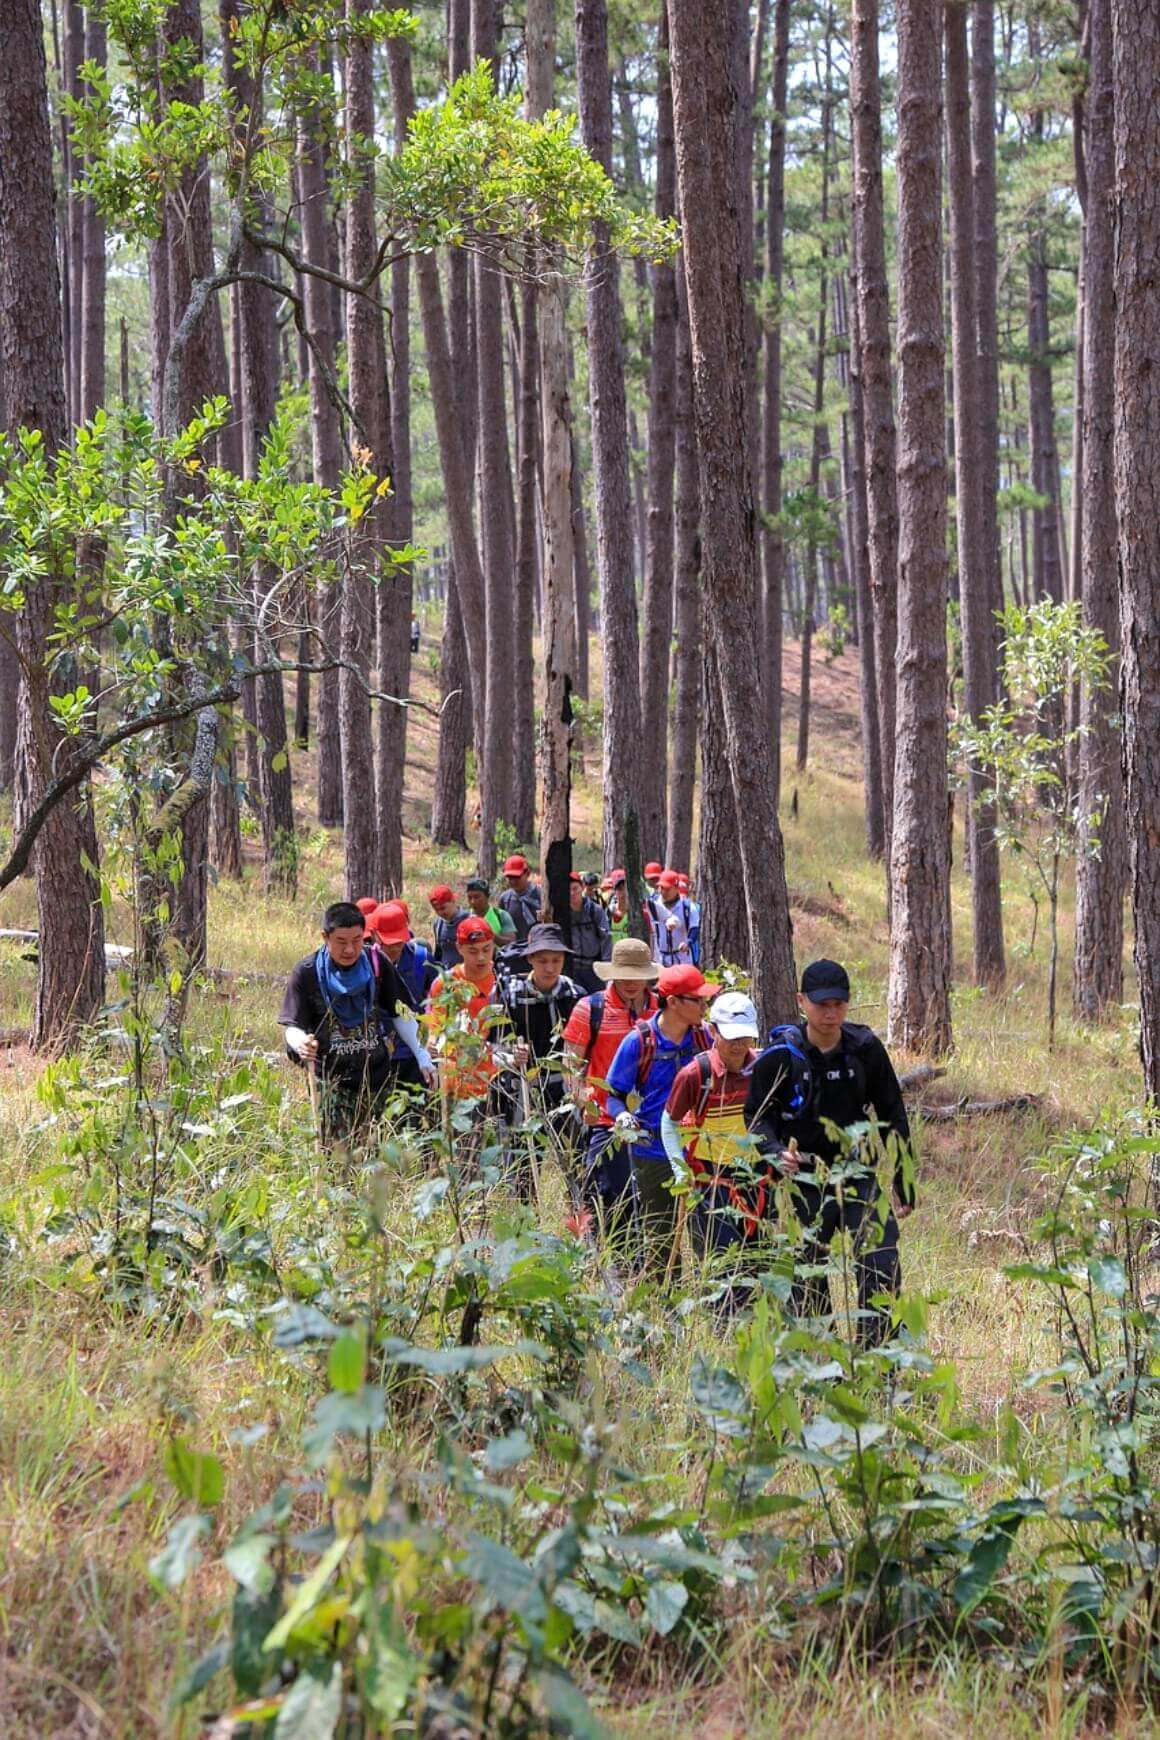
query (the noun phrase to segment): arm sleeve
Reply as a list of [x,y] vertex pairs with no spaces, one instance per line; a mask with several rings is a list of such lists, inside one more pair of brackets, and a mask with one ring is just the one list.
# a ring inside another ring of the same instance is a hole
[[900,1154],[895,1173],[894,1188],[901,1201],[913,1203],[915,1197],[913,1178],[907,1176],[908,1169],[905,1163],[909,1153],[910,1127],[901,1088],[889,1055],[881,1041],[875,1039],[868,1061],[867,1078],[868,1105],[884,1128],[897,1135],[908,1154]]
[[666,1108],[662,1115],[660,1135],[663,1147],[677,1178],[688,1176],[688,1164],[686,1160],[682,1132]]
[[312,1024],[306,1002],[303,966],[300,962],[292,971],[285,986],[281,1005],[277,1019],[279,1025],[288,1026],[296,1026],[308,1031]]
[[753,1067],[744,1113],[746,1128],[756,1137],[759,1151],[764,1154],[779,1152],[784,1146],[779,1090],[782,1080],[788,1079],[788,1071],[784,1056],[777,1048],[772,1048],[759,1058]]
[[634,1031],[626,1035],[620,1044],[609,1068],[608,1075],[609,1091],[607,1101],[607,1110],[614,1119],[629,1110],[626,1103],[626,1096],[635,1089],[640,1057],[640,1036]]
[[700,931],[700,907],[691,901],[688,905],[689,924],[688,931],[690,950],[694,964],[699,965],[700,955],[699,935]]
[[393,1024],[396,1032],[411,1052],[421,1069],[429,1069],[433,1067],[431,1057],[422,1043],[414,1015],[409,1013],[395,1013]]

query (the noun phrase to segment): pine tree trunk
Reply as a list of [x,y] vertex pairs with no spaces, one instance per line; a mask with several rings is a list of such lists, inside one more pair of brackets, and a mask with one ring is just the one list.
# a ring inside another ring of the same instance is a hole
[[[809,486],[812,499],[818,500],[823,450],[828,447],[828,436],[823,425],[826,344],[827,340],[829,186],[831,117],[830,79],[832,38],[827,28],[825,48],[825,82],[822,100],[822,171],[820,225],[822,234],[818,310],[813,372],[813,413]],[[804,605],[800,622],[800,677],[796,766],[799,772],[805,769],[808,759],[814,621],[817,568],[817,550],[811,541],[807,549]]]
[[[592,452],[595,487],[597,560],[599,577],[603,660],[603,861],[609,865],[627,864],[629,834],[639,837],[639,779],[640,715],[638,626],[633,563],[632,500],[630,484],[618,261],[610,249],[606,227],[597,225],[587,261],[587,325]],[[607,0],[576,0],[577,76],[583,143],[590,154],[611,174],[611,96],[609,72]]]
[[[328,490],[337,490],[342,470],[342,436],[338,406],[332,385],[339,337],[335,322],[335,296],[331,284],[311,274],[305,274],[303,288],[305,320],[313,341],[308,358],[312,471],[315,482]],[[297,140],[301,237],[304,258],[337,273],[339,261],[334,225],[327,213],[327,117],[321,104],[299,116]],[[339,671],[330,669],[319,674],[317,700],[318,789],[317,794],[318,821],[325,827],[340,827],[343,819],[342,757],[339,724]],[[341,588],[336,582],[321,586],[314,601],[319,652],[337,654],[340,636]],[[325,78],[331,73],[328,51],[324,51],[314,70]]]
[[[665,849],[668,745],[669,668],[673,621],[674,483],[675,443],[674,405],[677,305],[675,270],[671,261],[654,268],[651,351],[649,372],[648,473],[648,520],[640,659],[641,733],[641,846],[649,859]],[[660,219],[675,214],[675,167],[667,34],[663,13],[658,38],[655,212]]]
[[[13,0],[0,15],[0,370],[9,428],[39,429],[49,459],[66,444],[67,428],[52,153],[42,21],[38,0]],[[60,1048],[100,1011],[104,990],[104,924],[97,876],[84,867],[98,862],[90,786],[86,779],[71,801],[60,803],[48,817],[35,848],[34,867],[40,925],[36,1003],[30,1042],[37,1051]],[[50,779],[59,739],[52,725],[46,647],[56,607],[67,599],[68,576],[52,571],[25,583],[25,600],[14,627],[22,673],[18,701],[18,748],[27,799],[34,804]]]
[[676,476],[673,687],[674,694],[671,767],[666,862],[673,867],[689,867],[692,857],[693,811],[697,756],[700,668],[700,486],[694,422],[691,353],[683,272],[678,272],[678,323],[675,380],[675,472]]
[[[79,153],[69,138],[65,166],[67,194],[66,207],[69,322],[65,363],[68,421],[73,427],[82,420],[82,375],[85,248],[84,243],[85,198],[81,190],[83,166]],[[78,101],[82,95],[81,66],[85,57],[85,18],[81,0],[62,0],[64,88],[71,100]]]
[[782,318],[781,303],[784,256],[785,168],[785,113],[788,97],[790,0],[775,0],[772,95],[765,225],[766,241],[766,272],[772,310],[765,336],[764,385],[762,428],[762,494],[765,514],[762,532],[763,583],[762,606],[762,673],[766,712],[766,741],[770,757],[775,809],[780,799],[781,759],[784,543],[777,521],[781,511],[783,459],[781,443]]
[[853,163],[853,251],[857,261],[858,317],[864,423],[868,547],[882,755],[882,782],[888,898],[894,807],[894,751],[896,741],[899,532],[894,405],[891,372],[890,308],[886,261],[883,207],[881,101],[878,46],[879,0],[852,0],[850,96]]
[[[1081,544],[1083,617],[1086,624],[1102,634],[1114,655],[1120,648],[1116,499],[1106,485],[1114,474],[1116,413],[1116,303],[1113,196],[1116,190],[1115,139],[1116,88],[1113,82],[1112,0],[1090,0],[1090,71],[1086,112],[1085,160],[1088,192],[1085,226],[1085,289],[1083,470],[1077,486],[1084,497]],[[1127,862],[1117,671],[1113,667],[1106,690],[1085,685],[1081,698],[1079,761],[1080,848],[1077,861],[1076,922],[1073,993],[1076,1012],[1082,1019],[1097,1020],[1119,1005],[1123,997],[1123,896]]]
[[[740,863],[741,843],[735,794],[730,776],[720,671],[714,653],[709,624],[705,619],[706,601],[701,598],[702,618],[698,639],[702,650],[699,673],[701,792],[697,857],[701,911],[701,953],[703,967],[714,968],[725,962],[748,971],[751,965],[751,942],[744,901],[738,898],[735,878],[713,873],[715,867]],[[688,858],[675,858],[673,864],[686,864]]]
[[891,849],[892,920],[889,1031],[892,1041],[908,1050],[943,1054],[951,1045],[950,994],[951,955],[948,834],[940,819],[947,814],[947,745],[945,357],[942,294],[940,157],[941,153],[941,9],[924,0],[899,0],[898,267],[899,418],[898,423],[899,570],[897,671],[898,681],[893,835]]
[[880,736],[880,711],[870,579],[867,493],[865,467],[865,423],[862,378],[862,353],[856,264],[855,260],[847,301],[848,344],[846,378],[850,409],[848,437],[843,419],[843,444],[847,459],[850,501],[851,560],[857,616],[867,852],[870,859],[881,860],[885,853],[885,817],[883,803],[883,748]]
[[[105,402],[106,390],[105,337],[106,307],[106,242],[104,221],[94,201],[87,197],[82,200],[83,271],[81,312],[80,415],[82,420],[90,420]],[[85,20],[85,59],[105,67],[107,57],[105,21],[91,8]]]
[[[342,579],[341,638],[343,665],[338,678],[344,800],[344,885],[347,899],[384,894],[376,812],[375,759],[369,683],[375,634],[375,602],[371,576],[377,567],[384,535],[382,503],[376,502],[351,533]],[[381,321],[378,311],[365,298],[348,296],[346,310],[346,336],[352,405],[360,430],[351,439],[369,451],[366,463],[377,478],[388,474],[389,415]],[[353,177],[345,208],[345,276],[357,280],[364,277],[375,257],[374,189],[366,166]],[[347,139],[372,137],[375,127],[372,45],[352,34],[348,43],[345,68]],[[369,8],[369,0],[346,0],[347,23],[356,26]]]
[[1004,604],[997,504],[999,481],[999,384],[997,320],[998,266],[995,93],[994,0],[975,0],[971,21],[971,116],[974,223],[974,266],[976,285],[976,344],[978,379],[983,556],[988,568],[996,667],[1000,633],[997,617]]
[[[983,407],[976,345],[977,325],[975,240],[966,6],[960,0],[948,0],[945,8],[947,173],[950,215],[950,247],[954,393],[956,417],[956,517],[966,716],[977,725],[997,699],[992,577],[984,496],[988,477],[981,445]],[[994,782],[975,765],[969,769],[968,814],[974,977],[977,984],[998,989],[1005,975],[999,851],[995,831]]]
[[1064,595],[1063,572],[1060,558],[1058,464],[1054,419],[1054,399],[1051,367],[1046,240],[1041,230],[1030,237],[1027,266],[1028,377],[1030,412],[1031,470],[1032,487],[1045,499],[1045,505],[1034,508],[1032,516],[1034,585],[1036,598],[1062,603]]
[[[585,700],[589,700],[589,664],[590,604],[592,585],[588,545],[586,516],[581,487],[580,469],[577,456],[574,424],[570,434],[571,460],[571,490],[574,568],[576,671],[576,693]],[[569,391],[571,395],[572,372],[569,366]]]
[[[515,664],[512,706],[514,715],[512,812],[515,831],[521,841],[533,838],[535,827],[536,749],[533,635],[538,559],[536,508],[540,446],[540,354],[538,287],[529,280],[521,285],[520,371],[518,413],[520,419],[518,517],[516,555]],[[567,599],[574,630],[574,609],[571,590],[571,540],[569,523]]]
[[1156,126],[1156,93],[1160,83],[1160,25],[1153,10],[1129,0],[1112,0],[1115,166],[1113,209],[1115,217],[1115,383],[1114,472],[1119,534],[1119,565],[1123,656],[1122,683],[1127,816],[1130,835],[1136,966],[1140,989],[1141,1042],[1145,1095],[1154,1104],[1160,1101],[1160,858],[1155,845],[1160,829],[1160,520],[1156,457],[1160,447],[1160,397],[1157,390],[1156,360],[1160,355],[1160,298],[1157,294],[1156,263],[1160,255],[1160,146]]
[[738,454],[737,430],[746,426],[746,362],[744,276],[751,245],[739,222],[745,204],[739,184],[738,113],[733,32],[746,27],[747,9],[734,5],[728,34],[717,29],[713,0],[673,0],[669,9],[679,202],[686,219],[684,238],[696,428],[702,495],[702,625],[711,654],[710,670],[722,702],[726,758],[740,837],[741,890],[748,917],[755,995],[765,1023],[793,1011],[794,976],[783,845],[765,759],[752,751],[762,737],[765,715],[756,649],[757,569],[752,453],[746,444]]

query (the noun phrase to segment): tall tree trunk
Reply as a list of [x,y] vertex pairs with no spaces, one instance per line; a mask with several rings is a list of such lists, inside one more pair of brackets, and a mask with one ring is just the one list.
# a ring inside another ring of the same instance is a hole
[[[641,837],[643,850],[650,859],[661,852],[666,842],[666,790],[668,759],[668,686],[673,610],[674,471],[675,453],[674,398],[677,310],[675,269],[671,262],[663,262],[654,269],[649,394],[648,451],[648,524],[640,656],[641,735]],[[655,215],[667,219],[675,214],[675,166],[667,33],[663,13],[658,40]]]
[[[501,277],[497,267],[481,254],[474,260],[475,330],[479,429],[485,434],[479,445],[477,474],[480,502],[480,525],[485,587],[486,646],[485,651],[487,701],[483,721],[483,751],[480,763],[481,817],[478,870],[490,880],[495,873],[498,828],[512,820],[514,646],[515,616],[512,589],[514,542],[509,508],[510,484],[504,363]],[[499,37],[498,0],[472,0],[472,47],[474,60],[488,59],[494,66]]]
[[948,831],[941,822],[947,811],[947,744],[945,358],[941,272],[941,9],[924,0],[898,0],[898,282],[899,411],[898,440],[899,588],[898,689],[893,835],[891,849],[892,916],[889,1035],[907,1050],[944,1053],[951,1044],[950,993],[951,956]]
[[[342,585],[341,618],[342,667],[339,684],[344,824],[344,886],[348,899],[384,893],[380,852],[371,703],[368,691],[375,630],[375,610],[371,575],[379,565],[385,530],[383,505],[377,499],[352,537]],[[361,430],[356,439],[369,450],[368,465],[376,477],[388,475],[390,430],[381,318],[373,303],[362,297],[347,297],[346,334],[352,408]],[[368,164],[358,169],[352,160],[348,165],[353,177],[345,207],[345,276],[360,280],[372,266],[376,252],[373,179]],[[352,34],[348,43],[345,70],[347,140],[373,138],[375,127],[372,44]],[[356,27],[369,8],[369,0],[346,0],[347,23]]]
[[1115,167],[1114,212],[1115,383],[1114,472],[1118,521],[1126,798],[1130,838],[1136,965],[1140,989],[1141,1043],[1146,1097],[1160,1103],[1160,856],[1154,846],[1160,831],[1160,497],[1155,457],[1160,449],[1160,401],[1155,370],[1160,353],[1160,298],[1157,294],[1156,263],[1160,255],[1160,146],[1156,126],[1156,93],[1160,85],[1160,33],[1154,11],[1131,0],[1112,0]]
[[1034,580],[1036,597],[1062,603],[1064,595],[1063,573],[1060,556],[1058,474],[1053,387],[1050,357],[1050,334],[1046,240],[1042,229],[1032,233],[1028,249],[1027,273],[1028,371],[1032,486],[1045,501],[1032,514]]
[[852,0],[850,96],[853,163],[853,251],[857,260],[858,313],[864,417],[868,544],[879,708],[888,900],[890,896],[890,860],[894,810],[894,745],[896,740],[899,535],[895,424],[891,372],[890,310],[883,211],[881,99],[878,50],[879,0]]
[[[1085,158],[1088,194],[1085,227],[1085,290],[1083,470],[1076,486],[1082,493],[1082,605],[1085,624],[1101,633],[1114,655],[1120,648],[1116,498],[1106,487],[1114,474],[1117,401],[1114,197],[1117,191],[1115,149],[1117,96],[1113,77],[1112,0],[1090,0],[1090,70],[1086,118]],[[1108,689],[1096,690],[1085,684],[1081,699],[1079,762],[1080,849],[1077,862],[1076,919],[1073,994],[1077,1014],[1088,1020],[1100,1019],[1123,998],[1123,891],[1128,873],[1126,844],[1117,669],[1112,669]]]
[[[297,863],[292,784],[283,679],[279,674],[255,677],[259,764],[258,796],[263,845],[264,878],[267,889],[293,897],[297,887]],[[271,291],[253,282],[238,285],[240,328],[244,475],[251,481],[258,479],[262,456],[277,410],[279,362],[275,303]],[[253,112],[256,96],[252,78],[230,50],[243,13],[239,0],[219,0],[225,56],[225,75],[240,132]],[[268,564],[257,562],[252,577],[255,612],[255,655],[262,665],[277,657],[276,635],[266,621],[266,603],[276,577]],[[241,263],[244,270],[274,275],[271,257],[248,241],[242,245]],[[262,206],[253,214],[264,227]]]
[[[967,14],[963,0],[948,0],[945,8],[947,173],[950,214],[950,246],[954,392],[956,420],[956,514],[966,716],[977,725],[997,698],[992,577],[985,500],[988,476],[981,447],[983,405],[977,349],[976,275]],[[1001,888],[993,781],[976,764],[969,768],[968,813],[974,976],[977,984],[997,989],[1005,977]]]
[[[751,963],[751,939],[744,901],[738,898],[735,879],[715,873],[718,866],[736,866],[740,860],[741,842],[735,794],[730,775],[720,672],[706,615],[707,601],[702,594],[699,641],[703,656],[698,662],[700,726],[701,792],[697,854],[701,911],[701,955],[703,964],[711,969],[725,962],[749,970]],[[675,859],[674,863],[687,863],[687,859]]]
[[[66,444],[67,430],[52,153],[42,21],[38,0],[12,0],[0,19],[0,370],[9,428],[37,429],[50,459]],[[73,798],[52,810],[37,841],[34,864],[40,925],[36,1002],[31,1039],[36,1050],[63,1046],[101,1008],[104,986],[104,925],[97,874],[84,866],[98,861],[90,788],[86,779]],[[19,753],[28,800],[34,804],[50,779],[59,739],[52,723],[47,642],[57,604],[65,601],[69,582],[63,573],[50,571],[25,583],[25,600],[14,626],[22,673],[19,694]]]
[[[106,395],[106,241],[104,221],[95,202],[86,196],[82,204],[83,271],[81,311],[80,418],[88,421],[104,403]],[[85,19],[85,59],[104,67],[108,59],[105,20],[91,7]]]
[[773,54],[772,103],[769,144],[765,227],[767,292],[772,302],[765,338],[764,385],[762,432],[762,492],[764,511],[762,538],[763,578],[762,609],[762,669],[766,716],[766,741],[770,756],[775,809],[779,801],[781,772],[783,607],[784,545],[778,521],[781,511],[783,459],[781,443],[782,318],[781,309],[784,251],[786,111],[788,86],[790,0],[775,0]]
[[[829,445],[824,423],[824,394],[829,283],[828,270],[829,247],[828,243],[831,107],[830,85],[833,17],[831,8],[827,13],[825,43],[825,81],[822,99],[822,172],[820,224],[822,233],[817,326],[813,374],[813,414],[809,486],[813,503],[821,505],[819,491],[822,458]],[[807,547],[805,595],[800,624],[800,664],[799,709],[796,760],[797,770],[805,770],[808,758],[817,550],[812,540]]]
[[693,406],[692,370],[686,296],[683,292],[683,274],[678,274],[679,306],[675,381],[676,473],[673,690],[674,694],[670,793],[666,861],[670,866],[688,867],[692,856],[693,805],[696,770],[701,655],[699,576],[700,556],[700,488]]
[[[335,322],[336,297],[332,286],[321,278],[306,273],[303,286],[305,320],[313,341],[308,358],[312,471],[315,482],[330,491],[338,488],[342,470],[342,430],[333,383],[339,334]],[[330,129],[324,103],[305,109],[298,119],[297,144],[303,257],[337,274],[339,261],[334,224],[327,209],[328,194],[327,155]],[[343,819],[343,798],[338,669],[321,672],[318,681],[317,708],[318,777],[317,790],[318,821],[325,827],[340,827]],[[338,653],[341,621],[341,587],[335,582],[321,586],[314,604],[320,650]],[[325,80],[331,77],[329,50],[323,50],[313,70]]]
[[[540,453],[540,371],[539,294],[537,285],[530,280],[521,284],[520,367],[518,414],[520,418],[518,516],[516,550],[515,663],[512,705],[514,714],[512,815],[515,832],[520,840],[532,839],[535,826],[536,753],[534,703],[535,696],[533,639],[538,559],[536,504]],[[570,481],[565,472],[569,518],[567,599],[574,631],[574,607],[571,588]],[[565,355],[563,360],[565,394],[567,389]],[[566,448],[570,470],[570,440]]]
[[[600,588],[604,718],[603,723],[604,863],[611,865],[627,864],[630,834],[639,841],[639,778],[640,714],[638,626],[633,565],[632,516],[618,262],[610,247],[606,226],[596,226],[587,264],[587,323],[592,453],[595,484],[597,556]],[[590,154],[611,174],[611,94],[609,73],[607,0],[576,0],[577,75],[583,142]]]
[[744,203],[739,183],[735,32],[746,28],[747,6],[732,4],[729,32],[719,30],[712,0],[672,0],[669,11],[679,202],[686,219],[684,239],[696,424],[702,494],[702,597],[710,660],[706,670],[720,692],[724,722],[726,759],[737,812],[743,896],[748,915],[756,1000],[766,1022],[793,1011],[794,975],[783,844],[763,758],[752,753],[761,736],[765,716],[756,650],[757,556],[751,449],[746,445],[738,455],[736,434],[746,417],[745,272],[751,245],[739,222]]
[[[589,697],[589,649],[591,580],[586,517],[582,493],[574,422],[571,431],[571,493],[574,566],[576,672],[576,692],[586,701]],[[572,373],[569,367],[569,383],[571,387]]]
[[882,859],[885,853],[885,817],[883,803],[883,747],[880,736],[880,711],[870,579],[867,490],[865,468],[865,423],[857,277],[857,263],[855,259],[848,308],[848,360],[846,378],[850,409],[848,438],[843,419],[843,446],[846,453],[851,509],[851,554],[857,615],[867,851],[871,859]]
[[[575,557],[572,491],[573,458],[564,287],[561,278],[541,276],[539,352],[525,352],[523,397],[539,404],[542,415],[544,560],[543,565],[543,643],[544,701],[540,756],[542,787],[540,855],[554,917],[571,925],[567,883],[571,862],[572,698],[576,645]],[[556,0],[528,0],[526,113],[531,120],[542,116],[553,104],[556,36]],[[528,421],[524,440],[533,450],[532,492],[534,497],[535,422]],[[534,303],[523,312],[525,345],[529,318],[536,308]],[[528,372],[538,364],[538,380]]]
[[976,0],[971,17],[971,116],[974,223],[974,264],[976,295],[976,345],[978,378],[983,558],[987,564],[992,617],[992,635],[997,654],[1000,636],[998,614],[1004,606],[997,507],[999,480],[999,381],[997,321],[998,265],[995,91],[994,0]]
[[[68,280],[67,299],[69,314],[65,363],[68,421],[74,426],[82,420],[82,375],[84,276],[84,198],[81,188],[83,166],[79,152],[68,139],[65,166],[67,199],[66,207]],[[71,100],[78,101],[82,94],[80,71],[85,55],[85,19],[81,0],[62,0],[64,89]]]

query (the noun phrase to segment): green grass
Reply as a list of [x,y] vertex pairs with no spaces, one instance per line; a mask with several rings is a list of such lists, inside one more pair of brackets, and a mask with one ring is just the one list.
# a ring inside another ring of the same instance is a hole
[[[295,1462],[300,1426],[321,1389],[309,1361],[289,1362],[258,1336],[225,1320],[212,1274],[198,1275],[179,1317],[153,1320],[111,1307],[86,1269],[39,1235],[58,1139],[35,1095],[37,1064],[20,1047],[0,1053],[0,1192],[15,1240],[0,1269],[0,1734],[19,1740],[58,1735],[135,1737],[199,1731],[190,1717],[181,1729],[166,1704],[179,1675],[209,1642],[230,1581],[209,1558],[177,1597],[156,1594],[146,1570],[179,1506],[160,1469],[161,1422],[186,1419],[192,1436],[224,1460],[228,1482],[218,1529],[224,1540]],[[1130,1108],[1141,1091],[1130,1010],[1094,1032],[1071,1020],[1064,971],[1057,1047],[1045,1048],[1046,936],[1030,951],[1031,908],[1017,879],[1008,874],[1004,902],[1010,974],[1002,995],[977,994],[969,980],[969,895],[959,844],[954,880],[956,1049],[931,1100],[1037,1095],[1029,1112],[917,1126],[921,1206],[902,1232],[907,1289],[931,1295],[930,1351],[955,1364],[966,1407],[997,1430],[1010,1404],[1030,1445],[1051,1443],[1055,1403],[1018,1386],[1018,1375],[1051,1360],[1051,1325],[1037,1296],[1003,1276],[1044,1196],[1035,1161],[1060,1134]],[[1057,1659],[1016,1677],[1007,1664],[946,1655],[908,1667],[852,1665],[832,1677],[748,1612],[726,1633],[715,1664],[659,1648],[614,1674],[599,1701],[612,1733],[623,1737],[909,1736],[1153,1733],[1144,1716],[1091,1707]],[[855,985],[853,1016],[884,1028],[888,948],[882,868],[866,862],[856,762],[848,736],[817,741],[810,774],[785,780],[798,788],[798,819],[784,822],[798,962],[823,953],[846,961]],[[305,843],[301,897],[295,905],[262,897],[255,883],[213,889],[209,956],[214,965],[280,975],[312,944],[316,912],[339,885],[338,841],[314,832]],[[645,1347],[656,1384],[646,1393],[612,1361],[594,1374],[615,1413],[618,1458],[678,1470],[692,1359],[722,1354],[713,1320],[695,1313]],[[300,1076],[287,1070],[283,1100],[256,1154],[233,1154],[266,1178],[273,1246],[283,1261],[304,1226],[327,1228],[326,1182],[310,1143],[309,1106]],[[201,987],[189,1021],[193,1040],[277,1051],[276,986],[246,981]],[[408,845],[406,894],[422,927],[430,881],[469,869],[465,854],[429,854],[418,840]],[[0,943],[4,1027],[26,1019],[34,980],[18,948]],[[400,1468],[430,1463],[433,1428],[419,1411],[410,1439],[397,1437],[386,1452]],[[599,793],[583,781],[577,805],[580,862],[596,862]],[[0,926],[35,922],[27,882],[0,896]],[[566,1202],[552,1180],[545,1219],[558,1228]],[[388,1241],[403,1249],[411,1229],[388,1210]],[[1062,961],[1071,960],[1071,890],[1065,900]],[[58,1185],[69,1196],[86,1164],[78,1157]],[[111,939],[128,938],[127,914],[114,910]],[[240,1444],[238,1426],[264,1425],[259,1442]]]

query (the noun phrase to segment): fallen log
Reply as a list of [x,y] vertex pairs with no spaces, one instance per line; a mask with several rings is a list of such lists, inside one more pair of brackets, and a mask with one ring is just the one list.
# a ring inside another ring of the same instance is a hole
[[929,1065],[924,1065],[902,1075],[899,1079],[899,1085],[904,1091],[920,1087],[931,1081],[944,1077],[947,1072],[945,1067]]
[[927,1122],[953,1121],[958,1118],[1032,1109],[1041,1102],[1041,1094],[1024,1093],[993,1101],[969,1101],[965,1096],[955,1103],[947,1105],[933,1105],[920,1108],[923,1119]]

